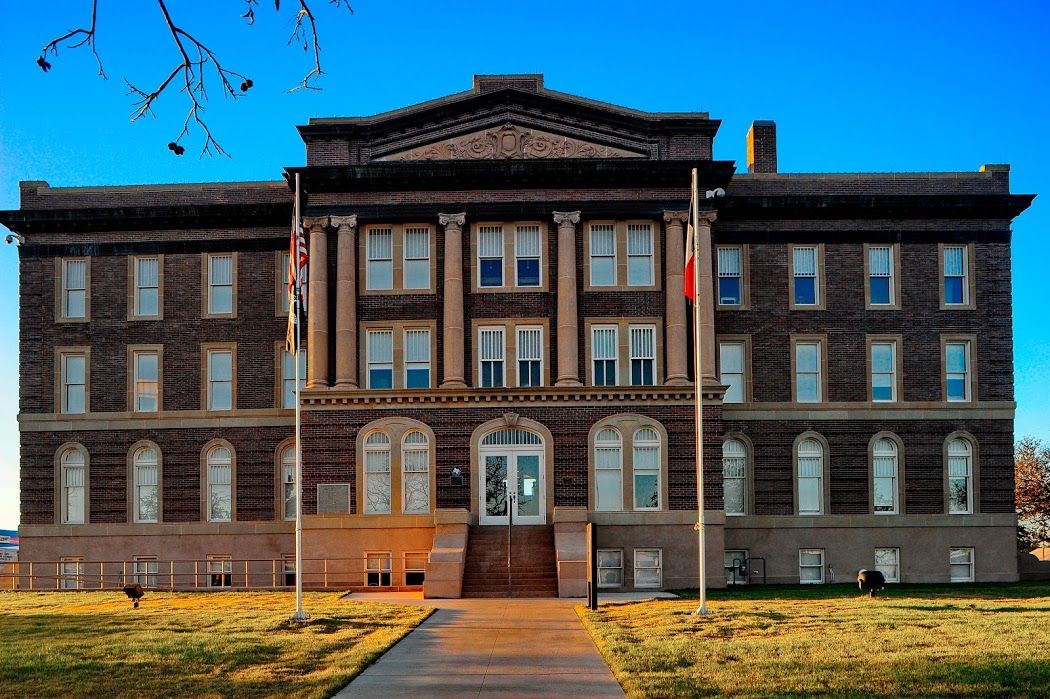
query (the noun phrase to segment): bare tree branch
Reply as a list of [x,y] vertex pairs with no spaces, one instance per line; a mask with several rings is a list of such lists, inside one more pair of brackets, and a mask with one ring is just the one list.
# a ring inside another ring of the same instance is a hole
[[[96,21],[98,0],[92,0],[90,27],[86,29],[82,28],[71,30],[65,34],[45,44],[37,61],[38,65],[46,72],[52,67],[46,59],[49,50],[53,56],[57,56],[59,46],[66,41],[70,41],[68,48],[78,48],[88,44],[97,62],[99,76],[104,79],[108,79],[105,73],[102,62],[96,47]],[[84,37],[75,43],[70,42],[73,38],[80,36]]]
[[[314,66],[306,75],[299,84],[287,91],[291,93],[301,89],[321,90],[321,88],[311,84],[311,80],[317,81],[323,73],[320,58],[320,48],[315,17],[305,0],[299,0],[300,9],[297,13],[288,44],[302,42],[304,52],[310,51],[311,47],[314,59]],[[329,4],[338,9],[345,8],[353,15],[353,9],[346,0],[329,0]],[[279,11],[279,0],[275,0],[275,5]],[[307,34],[307,24],[309,28],[309,34]]]

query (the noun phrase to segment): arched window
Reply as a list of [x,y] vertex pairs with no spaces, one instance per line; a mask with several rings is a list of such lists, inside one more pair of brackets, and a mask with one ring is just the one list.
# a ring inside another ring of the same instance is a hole
[[62,522],[68,524],[83,524],[86,520],[86,459],[83,451],[74,447],[65,450],[60,457],[61,483]]
[[595,511],[622,511],[623,505],[622,439],[619,432],[615,429],[607,427],[600,430],[596,435],[594,441],[595,495]]
[[280,459],[282,504],[283,520],[294,520],[296,516],[297,499],[295,477],[295,447],[294,443],[287,446],[282,450]]
[[746,515],[747,471],[747,451],[744,443],[736,439],[731,439],[724,442],[722,450],[723,468],[724,507],[727,516],[732,515]]
[[430,490],[429,445],[427,436],[421,431],[411,431],[404,436],[402,443],[402,476],[403,514],[425,514],[430,512]]
[[823,514],[825,506],[824,499],[824,450],[822,444],[817,440],[810,437],[799,442],[797,449],[797,472],[798,514],[803,515]]
[[634,510],[657,510],[661,508],[661,487],[660,476],[661,472],[660,437],[654,429],[645,427],[636,431],[633,437],[633,474]]
[[484,437],[481,442],[481,446],[538,446],[542,445],[542,440],[539,435],[524,429],[516,428],[509,428],[495,431]]
[[948,447],[948,514],[971,514],[973,510],[973,451],[970,443],[967,439],[957,437],[950,441]]
[[133,498],[134,508],[134,521],[144,523],[154,523],[159,521],[160,500],[159,477],[160,476],[158,451],[154,447],[144,446],[135,451],[133,456],[134,486]]
[[895,442],[888,438],[879,438],[873,446],[873,510],[875,514],[897,514],[899,510],[898,488],[899,468],[898,450]]
[[384,432],[373,432],[366,437],[364,448],[364,468],[365,514],[391,514],[391,482],[390,478],[391,462],[391,450],[389,437]]
[[206,458],[207,480],[207,507],[208,521],[215,522],[231,522],[233,515],[233,455],[231,449],[225,446],[215,446],[208,451]]

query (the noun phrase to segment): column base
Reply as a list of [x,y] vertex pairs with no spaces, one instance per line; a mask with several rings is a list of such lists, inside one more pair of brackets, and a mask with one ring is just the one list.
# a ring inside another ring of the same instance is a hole
[[332,388],[336,390],[358,390],[359,388],[358,384],[353,382],[345,381],[337,381]]
[[459,379],[448,379],[441,384],[439,388],[446,389],[464,389],[468,387],[463,380]]
[[305,385],[305,389],[329,388],[329,385],[327,381],[309,381],[309,379]]
[[670,386],[692,386],[693,382],[689,380],[687,376],[683,375],[668,376],[663,385]]
[[577,378],[573,377],[568,377],[566,378],[559,378],[556,382],[555,387],[578,387],[583,385]]

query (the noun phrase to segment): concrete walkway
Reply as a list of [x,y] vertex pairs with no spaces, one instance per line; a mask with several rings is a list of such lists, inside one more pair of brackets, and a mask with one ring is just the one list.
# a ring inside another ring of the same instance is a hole
[[355,599],[433,606],[438,610],[335,696],[340,699],[352,697],[566,697],[584,699],[625,696],[573,609],[583,600],[555,599],[483,599],[421,600],[416,594],[354,595]]

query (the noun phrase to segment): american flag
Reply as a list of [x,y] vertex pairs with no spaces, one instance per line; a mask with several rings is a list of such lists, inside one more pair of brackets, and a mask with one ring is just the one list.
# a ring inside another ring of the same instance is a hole
[[695,208],[697,201],[695,184],[694,182],[693,192],[691,197],[687,228],[687,237],[685,254],[686,258],[684,273],[684,293],[687,298],[694,302],[696,301],[695,258],[695,239],[694,220]]
[[296,327],[300,322],[300,314],[305,316],[307,309],[307,291],[308,257],[306,240],[301,220],[298,215],[298,207],[296,207],[296,214],[291,228],[288,279],[289,311],[286,344],[286,351],[297,354],[301,341],[302,331],[301,325],[297,334]]

